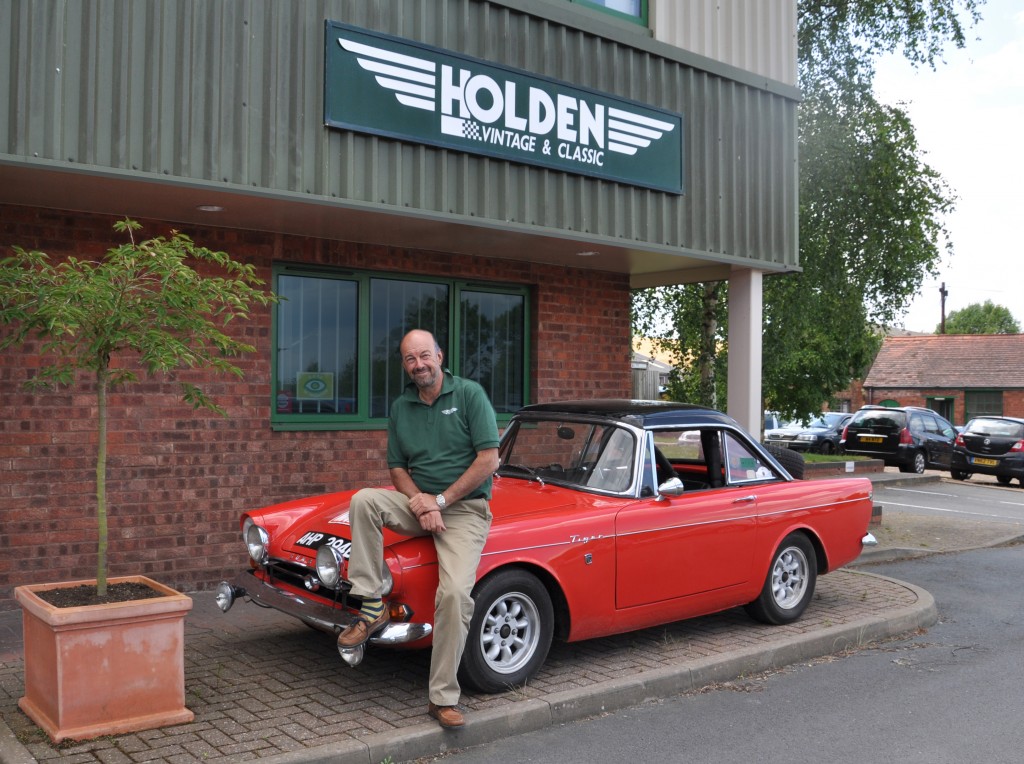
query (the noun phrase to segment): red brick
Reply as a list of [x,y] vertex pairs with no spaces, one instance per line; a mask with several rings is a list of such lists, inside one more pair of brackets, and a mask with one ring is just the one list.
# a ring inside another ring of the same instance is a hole
[[[178,399],[176,382],[147,379],[111,395],[108,489],[111,575],[145,572],[184,590],[208,588],[246,563],[237,518],[244,510],[313,493],[387,483],[384,431],[275,432],[270,429],[270,311],[266,309],[231,329],[257,351],[239,360],[246,378],[207,380],[203,372],[191,371],[177,377],[199,382],[231,413],[229,419],[193,410]],[[222,250],[256,265],[259,277],[270,283],[272,261],[288,260],[363,269],[450,276],[526,285],[532,290],[531,385],[533,401],[630,395],[629,336],[630,291],[627,276],[478,257],[249,232],[190,227],[185,232],[199,244]],[[36,342],[0,355],[0,469],[0,529],[4,565],[0,567],[0,609],[13,609],[12,587],[35,579],[92,578],[95,572],[94,386],[86,379],[76,388],[30,394],[19,387],[40,364]],[[40,249],[55,257],[86,251],[96,256],[120,240],[111,228],[114,218],[0,205],[4,244]],[[168,234],[172,225],[142,220],[144,235]]]

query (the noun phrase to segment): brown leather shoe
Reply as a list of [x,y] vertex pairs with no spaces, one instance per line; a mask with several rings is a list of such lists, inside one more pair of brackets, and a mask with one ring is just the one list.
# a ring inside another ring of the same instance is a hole
[[440,726],[447,729],[459,728],[465,725],[465,718],[456,706],[438,706],[429,701],[428,706],[428,714],[439,722]]
[[353,648],[364,644],[375,634],[386,626],[390,620],[390,615],[387,607],[378,618],[371,621],[361,616],[351,625],[339,633],[337,643],[340,648]]

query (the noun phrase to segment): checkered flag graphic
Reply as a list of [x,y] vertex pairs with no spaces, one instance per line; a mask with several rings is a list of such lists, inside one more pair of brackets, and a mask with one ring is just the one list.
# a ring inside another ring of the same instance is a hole
[[468,139],[475,140],[481,140],[481,132],[479,123],[473,122],[469,120],[463,120],[463,136]]

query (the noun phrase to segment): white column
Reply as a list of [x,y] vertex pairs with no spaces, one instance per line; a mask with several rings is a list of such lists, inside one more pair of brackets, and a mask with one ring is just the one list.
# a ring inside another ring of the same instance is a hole
[[760,439],[762,435],[762,388],[761,384],[762,338],[762,271],[737,267],[732,269],[729,282],[728,385],[727,413],[756,438]]

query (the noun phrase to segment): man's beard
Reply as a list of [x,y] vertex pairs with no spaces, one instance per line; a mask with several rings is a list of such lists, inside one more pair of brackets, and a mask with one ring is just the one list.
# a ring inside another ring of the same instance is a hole
[[414,373],[413,380],[419,389],[424,389],[433,387],[437,380],[438,376],[437,371],[428,371],[426,377],[418,373]]

